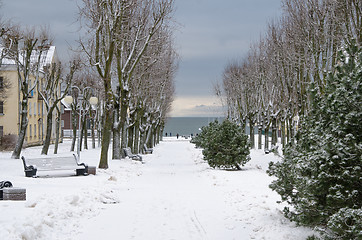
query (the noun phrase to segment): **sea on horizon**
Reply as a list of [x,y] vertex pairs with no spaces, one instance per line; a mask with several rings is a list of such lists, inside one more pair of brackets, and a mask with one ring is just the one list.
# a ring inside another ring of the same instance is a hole
[[164,131],[164,137],[167,132],[167,136],[171,136],[169,135],[176,136],[177,133],[181,136],[186,136],[195,135],[201,133],[201,127],[206,126],[211,122],[218,120],[219,122],[223,121],[224,117],[168,117],[167,120]]

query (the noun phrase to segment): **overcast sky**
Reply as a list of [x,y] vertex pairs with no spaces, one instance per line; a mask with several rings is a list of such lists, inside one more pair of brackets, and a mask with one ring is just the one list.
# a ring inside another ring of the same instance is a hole
[[[176,0],[176,6],[175,17],[178,24],[178,29],[175,33],[176,46],[181,59],[179,70],[176,79],[176,97],[171,116],[206,116],[219,115],[218,109],[219,101],[214,97],[213,84],[220,80],[224,67],[230,60],[243,57],[249,49],[251,43],[257,40],[261,34],[266,31],[267,22],[281,15],[280,0]],[[61,59],[69,58],[68,45],[74,45],[78,35],[77,30],[79,25],[75,23],[77,15],[77,9],[75,0],[2,0],[3,4],[1,11],[3,16],[16,22],[28,25],[41,25],[48,24],[54,37],[58,53]]]

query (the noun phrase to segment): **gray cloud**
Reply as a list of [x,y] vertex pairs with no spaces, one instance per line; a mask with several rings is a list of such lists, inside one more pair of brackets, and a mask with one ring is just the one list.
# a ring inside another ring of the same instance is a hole
[[79,35],[76,31],[80,28],[76,21],[78,9],[75,0],[30,0],[15,0],[13,1],[4,1],[1,10],[2,15],[7,19],[11,19],[13,22],[18,23],[24,26],[49,26],[51,33],[55,40],[54,45],[56,46],[59,57],[63,60],[69,59],[69,53],[68,51],[69,45],[75,46]]
[[[222,71],[229,60],[242,56],[247,52],[252,41],[257,40],[261,33],[265,32],[268,21],[280,14],[280,0],[228,0],[224,1],[216,0],[176,0],[176,9],[175,16],[176,20],[181,26],[175,34],[176,43],[181,59],[179,71],[176,77],[176,97],[186,98],[211,97],[213,93],[213,84],[221,79]],[[78,37],[78,24],[74,24],[77,16],[77,10],[76,0],[10,0],[4,1],[1,11],[6,18],[11,18],[15,21],[28,25],[49,25],[54,36],[58,54],[62,60],[69,58],[68,43],[74,46]],[[180,112],[175,114],[187,116],[188,112]],[[193,106],[203,105],[200,103]]]
[[226,1],[214,0],[181,0],[176,2],[177,6],[176,17],[177,21],[183,26],[176,34],[176,41],[179,46],[179,51],[182,58],[178,74],[176,78],[176,94],[180,97],[210,97],[214,94],[213,89],[213,84],[221,79],[223,70],[226,64],[232,59],[239,58],[246,54],[249,49],[252,42],[258,40],[260,36],[267,29],[267,21],[278,16],[280,12],[280,0],[230,0]]
[[188,117],[189,116],[194,117],[215,117],[224,116],[226,112],[225,111],[225,107],[221,106],[203,105],[197,105],[187,110]]

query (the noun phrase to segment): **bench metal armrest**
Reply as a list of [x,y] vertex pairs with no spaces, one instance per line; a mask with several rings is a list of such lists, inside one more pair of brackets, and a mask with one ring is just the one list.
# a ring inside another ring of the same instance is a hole
[[151,153],[152,155],[153,151],[153,148],[148,148],[146,144],[145,145],[144,143],[143,148],[146,154],[149,153]]
[[85,163],[79,163],[77,156],[74,154],[73,155],[74,157],[77,165],[80,166],[84,166],[86,174],[87,172],[88,174],[88,165]]
[[9,188],[13,186],[11,182],[9,181],[1,181],[0,184],[0,189],[5,188]]
[[24,170],[30,170],[37,169],[37,167],[32,165],[29,165],[29,167],[26,163],[25,157],[23,155],[21,158],[24,166]]
[[25,175],[27,177],[35,177],[37,172],[37,167],[32,165],[29,165],[29,167],[26,163],[25,157],[23,155],[21,158],[23,162]]

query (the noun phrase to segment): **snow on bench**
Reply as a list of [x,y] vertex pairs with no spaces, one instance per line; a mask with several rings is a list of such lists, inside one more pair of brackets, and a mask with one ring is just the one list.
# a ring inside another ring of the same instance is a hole
[[77,158],[75,154],[72,155],[74,156],[57,157],[35,158],[27,158],[26,160],[23,155],[21,158],[23,162],[25,175],[27,177],[35,177],[38,170],[39,171],[48,171],[71,170],[76,170],[76,175],[88,175],[88,165],[84,163],[79,163]]
[[148,148],[146,144],[143,145],[144,153],[146,154],[150,153],[151,155],[153,152],[153,148]]
[[125,148],[123,150],[125,154],[125,155],[133,160],[137,160],[142,162],[142,156],[138,154],[134,154],[131,152],[131,148],[129,147]]

